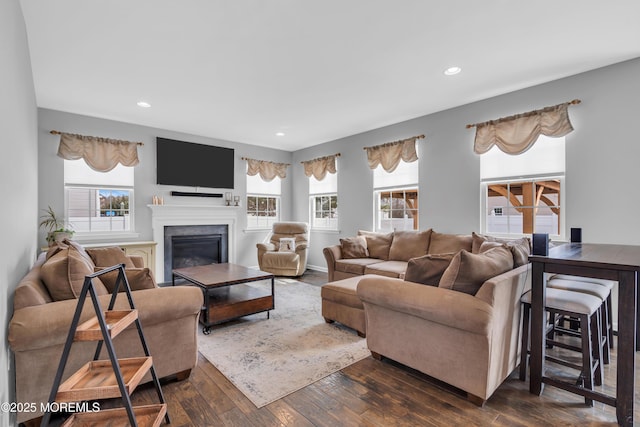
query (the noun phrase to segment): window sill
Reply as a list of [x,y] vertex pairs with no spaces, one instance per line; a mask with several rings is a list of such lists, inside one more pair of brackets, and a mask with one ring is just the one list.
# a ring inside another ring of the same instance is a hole
[[334,234],[340,234],[341,232],[341,230],[335,229],[329,229],[315,228],[311,228],[310,232],[315,233]]
[[249,228],[241,230],[245,233],[254,233],[271,232],[272,229],[270,228]]

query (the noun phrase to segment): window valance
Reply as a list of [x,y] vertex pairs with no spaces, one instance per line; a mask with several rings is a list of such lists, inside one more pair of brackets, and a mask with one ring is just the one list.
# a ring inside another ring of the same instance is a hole
[[474,153],[481,154],[486,153],[496,144],[503,152],[514,155],[527,151],[537,140],[540,135],[555,137],[565,136],[573,130],[568,113],[569,105],[580,103],[579,99],[569,102],[525,113],[467,126],[468,127],[476,127],[476,134],[474,144]]
[[51,131],[51,133],[60,135],[60,141],[58,151],[58,156],[68,160],[73,160],[84,159],[88,166],[92,169],[101,172],[107,172],[115,168],[118,163],[128,167],[136,166],[139,162],[137,150],[137,145],[144,145],[139,142],[132,142],[98,137],[64,133],[56,131]]
[[340,153],[338,153],[333,155],[322,157],[307,161],[302,161],[304,172],[307,177],[311,177],[312,175],[319,181],[323,180],[327,173],[336,174],[336,157],[340,157]]
[[392,172],[396,169],[401,160],[408,163],[416,161],[418,158],[415,146],[415,142],[419,139],[425,138],[423,134],[406,139],[375,146],[363,148],[367,151],[368,163],[370,168],[374,169],[381,164],[385,171]]
[[252,176],[259,174],[263,180],[269,182],[273,180],[276,176],[282,179],[286,177],[286,170],[289,164],[285,163],[279,163],[268,161],[252,159],[243,157],[242,159],[247,161],[247,175]]

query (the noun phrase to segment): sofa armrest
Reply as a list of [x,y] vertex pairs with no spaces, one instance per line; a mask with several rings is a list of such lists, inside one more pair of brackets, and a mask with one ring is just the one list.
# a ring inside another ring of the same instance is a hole
[[257,243],[256,245],[259,251],[267,252],[268,251],[275,251],[276,249],[275,245],[271,243]]
[[[76,308],[78,300],[72,299],[23,308],[15,311],[9,325],[8,341],[14,352],[44,348],[65,343]],[[143,327],[199,314],[203,303],[202,291],[196,287],[182,286],[139,290],[131,293],[138,312],[140,321]],[[84,305],[80,320],[80,324],[94,315],[93,305],[89,298]],[[129,305],[125,294],[120,293],[116,301],[115,309],[129,309]],[[108,306],[111,295],[104,295],[98,298],[104,311]]]
[[366,310],[367,304],[379,306],[395,311],[422,318],[426,320],[473,333],[485,335],[489,333],[492,320],[493,310],[489,304],[471,295],[447,289],[404,281],[400,279],[387,278],[382,277],[364,277],[357,286],[357,294],[364,304]]
[[327,266],[328,274],[328,281],[330,282],[334,281],[335,264],[337,260],[342,259],[342,250],[340,245],[335,245],[323,248],[323,254],[325,258]]

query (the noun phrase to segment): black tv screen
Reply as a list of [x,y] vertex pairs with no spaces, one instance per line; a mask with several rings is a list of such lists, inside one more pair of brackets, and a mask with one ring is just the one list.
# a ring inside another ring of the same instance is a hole
[[234,189],[234,153],[233,149],[168,139],[157,137],[157,184],[183,186]]

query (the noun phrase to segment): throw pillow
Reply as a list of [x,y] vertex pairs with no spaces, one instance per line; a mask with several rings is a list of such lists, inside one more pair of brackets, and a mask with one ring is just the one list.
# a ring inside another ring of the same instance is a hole
[[461,235],[444,233],[440,233],[433,231],[431,235],[430,243],[428,249],[428,254],[456,253],[461,250],[471,251],[472,247],[472,236],[468,235]]
[[[157,287],[156,283],[149,268],[135,268],[125,268],[125,274],[130,287],[132,291],[144,289],[149,289]],[[115,270],[100,276],[100,278],[109,293],[112,293],[115,289],[119,271]],[[121,285],[119,292],[124,292],[124,286]],[[95,270],[98,271],[102,268],[96,266]]]
[[342,258],[346,259],[365,258],[369,257],[369,253],[367,247],[367,239],[363,236],[358,236],[342,239],[340,239],[341,248],[342,252]]
[[[48,259],[41,267],[41,276],[42,280],[54,301],[64,300],[77,298],[80,294],[84,283],[85,276],[94,273],[94,264],[84,256],[72,245],[67,248],[59,251]],[[108,293],[102,282],[98,277],[93,279],[94,286],[98,295],[103,295]]]
[[367,231],[363,230],[358,230],[358,236],[364,236],[367,242],[367,247],[370,257],[383,260],[388,260],[390,248],[393,238],[394,233],[392,232],[387,234]]
[[449,266],[443,274],[438,287],[450,289],[466,293],[471,295],[475,295],[485,281],[498,275],[507,272],[513,268],[513,257],[510,250],[504,245],[487,250],[488,251],[482,253],[474,254],[463,249],[454,256]]
[[101,267],[108,267],[119,264],[125,264],[125,268],[133,268],[135,266],[129,257],[127,257],[123,249],[114,245],[113,247],[95,248],[88,248],[86,250],[96,266]]
[[280,238],[279,241],[279,247],[278,251],[281,252],[294,252],[296,247],[296,243],[295,238]]
[[403,280],[433,286],[438,286],[442,276],[450,264],[451,261],[455,255],[454,253],[449,253],[447,254],[431,254],[420,257],[410,259],[408,263],[404,278]]
[[514,259],[514,268],[527,264],[529,263],[528,258],[531,252],[531,243],[529,238],[525,237],[518,239],[505,239],[484,235],[479,235],[475,233],[472,233],[473,243],[472,252],[477,253],[481,252],[481,248],[485,242],[494,242],[503,243],[507,245],[511,251]]
[[412,258],[419,257],[426,255],[430,240],[430,238],[433,230],[429,229],[425,231],[395,231],[393,237],[389,253],[389,259],[396,261],[408,261]]

